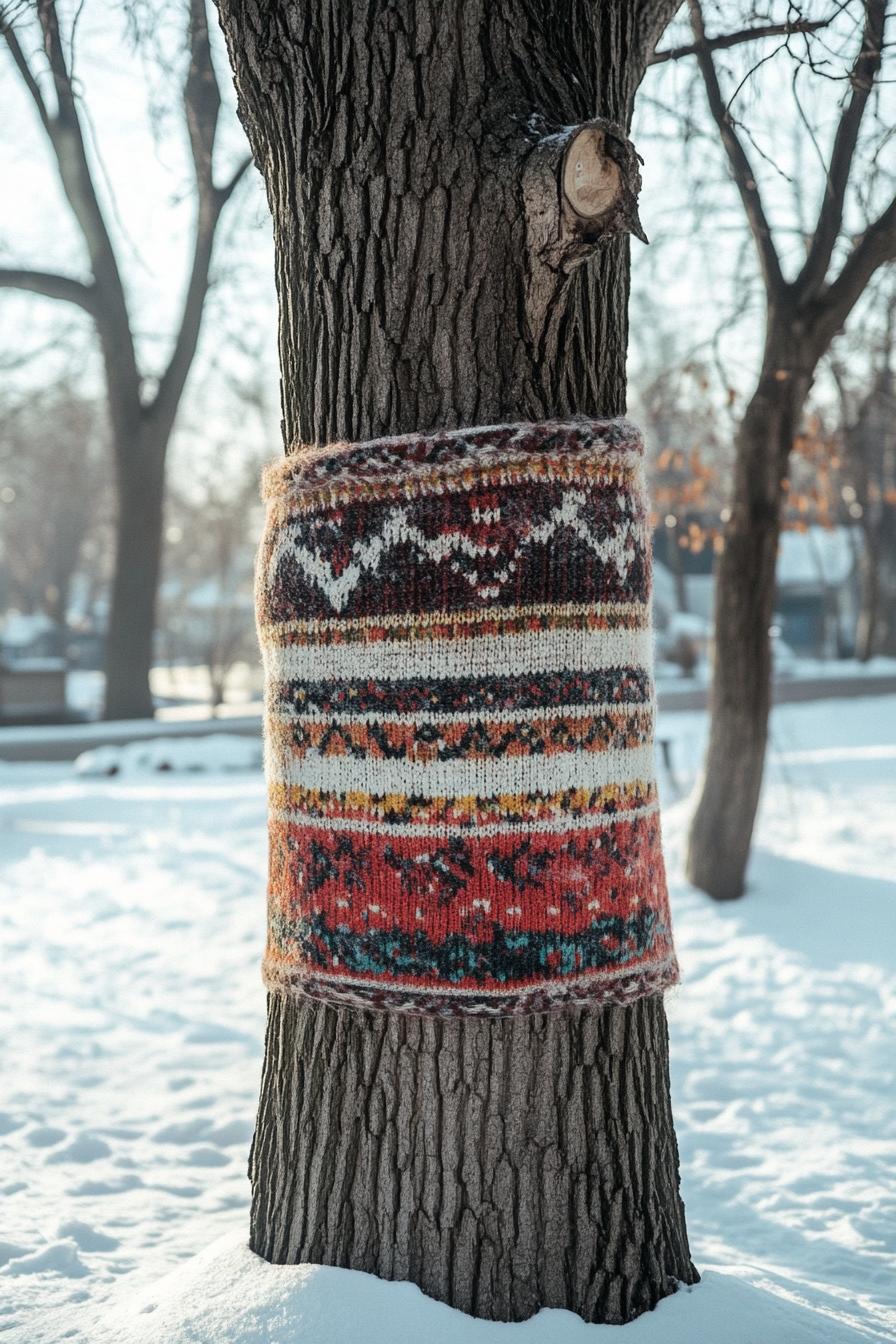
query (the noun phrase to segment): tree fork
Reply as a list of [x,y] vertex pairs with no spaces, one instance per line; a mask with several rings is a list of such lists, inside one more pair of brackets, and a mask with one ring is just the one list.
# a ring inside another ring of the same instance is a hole
[[[274,223],[285,448],[476,424],[624,412],[629,232],[637,232],[637,157],[627,138],[632,101],[649,55],[679,0],[575,0],[560,11],[543,0],[469,0],[455,10],[432,0],[302,6],[247,0],[218,0],[244,124],[265,182]],[[667,1034],[662,1000],[528,1017],[445,1021],[353,1010],[271,995],[260,1104],[252,1157],[252,1247],[271,1261],[336,1264],[418,1283],[426,1292],[485,1318],[522,1320],[544,1305],[566,1307],[593,1321],[627,1321],[697,1275],[689,1258],[669,1098]]]

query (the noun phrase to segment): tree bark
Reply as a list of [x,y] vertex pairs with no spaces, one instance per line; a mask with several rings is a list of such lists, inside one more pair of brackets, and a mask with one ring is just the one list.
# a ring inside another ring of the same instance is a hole
[[[243,118],[273,213],[279,301],[284,445],[575,414],[618,415],[624,407],[629,249],[619,230],[635,228],[636,161],[625,138],[633,97],[651,49],[678,1],[577,0],[559,10],[544,0],[476,0],[446,8],[436,0],[297,6],[256,0],[218,0]],[[501,1020],[437,1021],[350,1010],[272,996],[252,1166],[252,1247],[271,1261],[337,1264],[415,1282],[432,1295],[483,1317],[521,1320],[545,1305],[566,1307],[591,1320],[628,1321],[697,1275],[689,1259],[669,1098],[665,1016],[659,996],[630,1006]],[[609,145],[625,191],[606,210],[606,175],[585,163],[578,179],[597,184],[588,201],[565,198],[561,186],[583,122],[590,155]]]
[[411,1280],[432,1296],[479,1317],[520,1321],[544,1306],[573,1309],[589,1321],[626,1323],[685,1282],[694,1282],[678,1188],[678,1157],[669,1101],[668,1046],[662,998],[658,995],[627,1007],[505,1019],[429,1019],[296,1002],[273,995],[269,1012],[261,1104],[250,1166],[253,1185],[251,1246],[272,1263],[325,1263],[362,1270],[390,1280]]
[[862,662],[869,662],[876,653],[878,623],[880,604],[880,577],[881,557],[876,528],[868,527],[863,530],[864,547],[860,563],[860,590],[859,611],[856,626],[856,640],[855,657]]
[[149,682],[151,665],[157,589],[160,566],[164,485],[164,464],[167,442],[141,441],[139,427],[125,449],[116,453],[118,511],[116,516],[115,563],[105,660],[106,682],[104,716],[110,720],[153,717],[154,707]]
[[786,478],[790,453],[815,366],[790,323],[782,322],[769,342],[757,388],[737,432],[733,505],[715,575],[714,650],[710,733],[700,800],[692,822],[687,863],[688,878],[716,899],[733,899],[742,895],[763,773],[772,685],[772,650],[769,637],[776,592],[775,574],[783,501],[782,481]]
[[680,0],[595,5],[581,0],[557,10],[542,0],[475,1],[459,6],[451,21],[435,0],[413,6],[394,0],[350,8],[334,0],[320,8],[261,4],[259,0],[220,0],[219,9],[236,75],[239,110],[266,184],[274,225],[280,318],[283,429],[286,446],[550,415],[613,413],[624,405],[629,250],[621,236],[605,242],[586,267],[583,254],[545,260],[527,246],[529,232],[541,222],[525,207],[526,162],[543,141],[598,115],[625,128],[651,43]]

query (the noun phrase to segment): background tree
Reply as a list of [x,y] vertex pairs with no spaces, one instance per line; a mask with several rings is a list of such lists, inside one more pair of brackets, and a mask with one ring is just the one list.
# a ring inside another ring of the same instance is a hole
[[83,572],[90,542],[98,555],[112,514],[108,488],[107,435],[101,406],[81,395],[67,380],[12,400],[0,409],[0,519],[0,608],[11,608],[26,614],[43,613],[59,627],[59,653],[63,652],[73,579]]
[[[822,23],[824,37],[836,18],[840,30],[857,14],[857,33],[843,101],[820,183],[821,203],[792,276],[787,275],[780,250],[783,228],[777,228],[744,129],[736,119],[732,105],[744,80],[726,98],[712,50],[720,44],[707,37],[700,0],[688,0],[695,53],[712,117],[757,250],[765,293],[765,331],[759,379],[738,426],[731,507],[716,571],[715,650],[710,733],[703,786],[690,834],[687,875],[697,885],[719,899],[741,896],[763,772],[771,689],[770,629],[774,607],[776,559],[790,454],[817,367],[878,269],[896,256],[896,206],[891,182],[867,179],[858,150],[866,114],[881,75],[887,20],[885,0],[839,5]],[[822,39],[805,34],[807,70],[825,78],[825,98],[837,87],[827,52],[814,59],[811,44]],[[855,222],[865,204],[882,195],[889,200],[870,222]]]
[[[117,489],[116,554],[106,652],[106,716],[112,719],[153,715],[149,679],[161,546],[165,461],[171,434],[196,349],[209,282],[214,240],[222,212],[251,160],[245,157],[219,186],[212,165],[221,103],[210,46],[205,0],[187,0],[188,60],[183,90],[184,117],[194,175],[196,206],[191,267],[170,356],[159,376],[151,379],[138,361],[135,327],[125,280],[98,182],[98,166],[85,134],[86,114],[79,83],[72,72],[75,13],[65,36],[56,0],[32,0],[0,7],[0,29],[14,65],[36,111],[51,148],[67,204],[89,268],[89,278],[20,267],[0,267],[0,284],[80,307],[93,321],[102,354]],[[38,36],[41,56],[35,61],[29,49]]]
[[892,653],[896,646],[896,290],[886,298],[883,329],[878,333],[873,332],[861,366],[862,378],[859,382],[840,359],[832,363],[841,409],[841,442],[846,483],[842,488],[851,515],[859,520],[862,542],[859,556],[860,594],[855,643],[856,657],[865,662],[878,653]]
[[673,574],[677,611],[684,613],[690,610],[684,559],[686,551],[694,554],[715,546],[720,536],[720,518],[725,507],[730,475],[724,427],[720,431],[718,406],[712,394],[710,374],[703,360],[695,354],[681,358],[674,337],[663,328],[652,305],[636,315],[647,338],[641,342],[641,357],[636,373],[637,420],[645,433],[653,527],[661,529],[664,542],[660,557]]
[[241,470],[222,476],[217,458],[204,480],[191,480],[189,488],[170,488],[167,514],[165,558],[161,602],[167,655],[174,660],[198,661],[207,671],[213,713],[223,704],[229,678],[238,661],[256,661],[258,648],[254,619],[253,561],[261,519],[259,492],[261,461],[252,461]]
[[[616,415],[624,409],[629,249],[620,232],[635,228],[636,162],[625,138],[635,91],[676,0],[578,0],[562,8],[530,0],[446,7],[435,0],[299,7],[275,0],[218,0],[244,121],[274,217],[285,447],[452,426],[584,414]],[[360,1011],[271,996],[259,1118],[253,1148],[251,1245],[270,1261],[334,1263],[418,1283],[428,1293],[481,1316],[519,1320],[546,1304],[571,1308],[590,1320],[626,1321],[695,1276],[687,1248],[669,1101],[666,1026],[661,996],[623,1007],[501,1020],[438,1020]],[[560,188],[565,152],[584,142],[594,167],[587,198]]]

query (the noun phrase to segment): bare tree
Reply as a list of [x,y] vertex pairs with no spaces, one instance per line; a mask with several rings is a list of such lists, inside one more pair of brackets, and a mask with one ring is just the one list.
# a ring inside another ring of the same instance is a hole
[[[455,7],[436,0],[297,7],[286,0],[218,0],[244,121],[274,217],[285,447],[464,425],[624,410],[629,231],[639,231],[634,205],[638,169],[625,132],[646,62],[679,0],[576,0],[559,8],[543,0],[506,0]],[[592,1321],[628,1321],[696,1275],[689,1259],[669,1098],[667,1037],[662,997],[655,995],[630,1005],[501,1019],[431,1019],[334,1007],[272,994],[258,1121],[253,1148],[251,1245],[270,1261],[338,1264],[420,1284],[427,1293],[480,1316],[520,1320],[544,1305],[570,1308]],[[584,143],[595,168],[591,203],[574,197],[562,171],[567,151]]]
[[721,900],[741,896],[762,778],[770,701],[771,665],[769,634],[774,605],[776,560],[789,455],[817,366],[878,269],[896,256],[896,198],[855,236],[843,261],[835,265],[849,199],[856,196],[857,153],[863,121],[881,72],[887,14],[885,0],[862,0],[859,45],[848,73],[848,88],[824,171],[822,199],[801,266],[791,279],[785,274],[772,220],[748,147],[749,141],[723,91],[699,0],[689,0],[694,50],[714,123],[756,247],[765,293],[765,333],[759,379],[738,428],[731,511],[717,568],[712,719],[702,792],[691,829],[688,870],[692,882]]
[[[210,47],[205,0],[188,0],[188,68],[183,90],[183,107],[195,179],[196,208],[191,269],[170,357],[151,393],[145,372],[138,365],[133,321],[122,270],[97,184],[95,162],[87,147],[79,87],[72,75],[70,43],[64,38],[56,0],[29,0],[28,4],[0,8],[0,28],[16,70],[31,99],[52,150],[63,191],[89,263],[90,278],[24,268],[0,267],[0,286],[13,287],[82,308],[93,321],[101,349],[114,456],[117,497],[116,555],[106,658],[106,716],[112,719],[153,715],[149,678],[160,558],[165,462],[169,440],[197,347],[217,227],[223,210],[251,161],[244,158],[221,185],[216,184],[212,161],[221,103]],[[40,65],[33,62],[24,46],[35,18],[43,45]]]
[[896,366],[896,291],[887,300],[883,330],[862,362],[864,378],[860,389],[850,385],[847,372],[840,361],[831,362],[840,397],[843,447],[850,494],[849,509],[860,525],[862,542],[859,558],[860,592],[855,644],[857,657],[863,661],[896,647]]

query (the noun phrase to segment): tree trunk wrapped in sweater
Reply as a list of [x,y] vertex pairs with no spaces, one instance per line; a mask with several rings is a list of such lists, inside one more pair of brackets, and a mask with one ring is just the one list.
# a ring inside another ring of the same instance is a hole
[[[445,1302],[483,1317],[519,1321],[546,1305],[571,1309],[591,1321],[626,1322],[697,1275],[689,1255],[669,1094],[668,1043],[662,991],[618,1003],[605,992],[672,977],[660,860],[622,854],[625,825],[577,786],[579,768],[605,772],[612,757],[598,749],[616,734],[619,754],[645,751],[645,809],[652,801],[647,742],[625,746],[624,730],[645,731],[648,693],[643,660],[619,698],[592,685],[583,666],[541,700],[544,645],[593,647],[599,638],[643,645],[644,633],[588,627],[613,600],[586,587],[622,518],[618,493],[585,470],[637,455],[629,428],[608,423],[625,409],[629,231],[637,234],[638,157],[627,135],[635,89],[678,0],[579,0],[561,7],[538,0],[453,6],[430,0],[303,6],[276,0],[217,0],[235,76],[239,110],[267,188],[275,240],[285,466],[271,479],[271,525],[262,554],[262,626],[271,674],[271,770],[276,775],[267,1041],[252,1159],[251,1247],[272,1262],[340,1265],[415,1284]],[[414,495],[414,464],[432,448],[439,479],[454,451],[472,488]],[[422,663],[409,699],[357,707],[355,697],[401,693],[411,652],[434,654],[451,648],[471,665],[452,679],[439,659]],[[461,685],[490,647],[510,700],[476,705]],[[527,464],[531,478],[513,494],[511,449]],[[580,719],[608,704],[610,721],[592,736]],[[549,990],[564,1011],[534,1011]],[[594,995],[567,995],[578,978]],[[588,941],[582,930],[612,920]]]
[[269,989],[343,1003],[438,1015],[542,1012],[585,1001],[625,1003],[653,993],[677,980],[661,849],[653,756],[649,533],[640,436],[627,421],[574,419],[406,436],[299,451],[267,472],[268,526],[258,562],[258,616],[267,675],[267,757],[271,820],[269,935],[263,972]]

